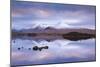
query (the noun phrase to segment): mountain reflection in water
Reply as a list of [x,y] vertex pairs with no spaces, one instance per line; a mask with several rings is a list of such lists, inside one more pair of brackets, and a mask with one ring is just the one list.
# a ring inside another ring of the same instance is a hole
[[12,47],[11,60],[11,65],[14,66],[12,65],[16,66],[23,65],[41,64],[56,63],[71,62],[86,61],[95,61],[95,38],[76,40],[70,40],[62,38],[58,38],[54,39],[56,38],[53,39],[52,37],[46,40],[44,37],[44,39],[42,38],[24,37],[19,37],[17,38],[13,38],[12,40],[12,44],[11,49]]

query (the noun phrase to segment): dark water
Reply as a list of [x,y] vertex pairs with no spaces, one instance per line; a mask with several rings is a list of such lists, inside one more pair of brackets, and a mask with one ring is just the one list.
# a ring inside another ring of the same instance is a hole
[[[94,38],[90,39],[82,40],[75,41],[71,41],[66,39],[58,39],[47,41],[49,40],[41,39],[36,39],[38,40],[32,39],[27,39],[29,38],[25,39],[17,38],[18,39],[14,39],[12,40],[12,44],[11,49],[12,47],[11,56],[11,65],[23,65],[42,64],[55,63],[70,62],[85,61],[94,61],[95,59],[95,40]],[[48,46],[48,49],[43,49],[40,51],[38,50],[36,51],[31,48],[35,46],[41,47],[46,46]]]

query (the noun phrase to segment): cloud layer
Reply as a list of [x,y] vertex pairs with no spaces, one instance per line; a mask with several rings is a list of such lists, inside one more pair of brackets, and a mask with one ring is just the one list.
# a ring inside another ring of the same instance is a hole
[[11,6],[12,8],[12,14],[11,12],[12,18],[12,28],[15,29],[23,29],[34,28],[38,26],[42,27],[43,28],[47,27],[62,28],[88,28],[95,29],[95,6],[91,6],[83,5],[85,6],[80,5],[76,5],[64,4],[53,4],[45,3],[29,2],[22,2],[16,1],[14,2],[13,2]]

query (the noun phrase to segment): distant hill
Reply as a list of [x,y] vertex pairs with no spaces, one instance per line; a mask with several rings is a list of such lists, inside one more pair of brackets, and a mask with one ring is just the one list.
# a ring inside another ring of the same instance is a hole
[[26,36],[31,37],[35,39],[48,39],[46,40],[55,39],[62,38],[72,40],[76,41],[75,40],[87,39],[91,38],[95,38],[96,34],[95,35],[95,30],[89,29],[57,29],[49,27],[48,27],[44,29],[37,28],[33,29],[24,29],[19,31],[15,30],[12,30],[12,38],[21,37]]
[[[44,29],[40,28],[29,29],[25,29],[18,31],[16,29],[16,32],[25,33],[42,33],[47,34],[45,33],[49,34],[47,33],[52,34],[63,34],[71,32],[75,32],[84,33],[91,34],[95,34],[95,30],[89,29],[81,29],[83,28],[79,29],[68,29],[70,28],[66,29],[68,28],[64,29],[57,29],[50,27],[48,27]],[[15,32],[15,30],[12,30],[12,32]]]

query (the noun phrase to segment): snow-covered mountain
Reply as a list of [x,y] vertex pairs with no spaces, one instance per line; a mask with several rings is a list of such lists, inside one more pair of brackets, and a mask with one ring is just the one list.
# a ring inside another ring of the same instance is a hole
[[91,29],[87,29],[83,28],[77,29],[66,28],[62,29],[56,29],[52,27],[40,28],[42,27],[37,27],[33,29],[23,29],[17,32],[28,33],[47,33],[58,34],[62,34],[72,32],[78,32],[82,33],[95,34],[95,30]]

